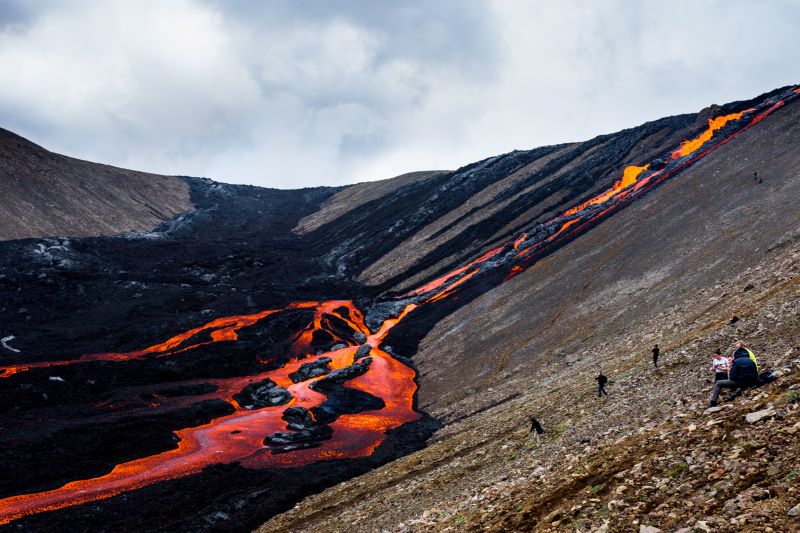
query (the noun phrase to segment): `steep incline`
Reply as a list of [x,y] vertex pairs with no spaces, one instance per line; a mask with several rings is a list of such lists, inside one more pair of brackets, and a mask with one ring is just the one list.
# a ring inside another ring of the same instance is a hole
[[[420,405],[446,423],[425,449],[304,501],[293,510],[268,522],[260,531],[281,530],[328,532],[343,530],[416,532],[421,531],[638,531],[641,524],[669,531],[793,531],[798,511],[797,435],[800,430],[800,328],[800,214],[795,205],[800,193],[800,104],[794,102],[713,152],[668,183],[502,285],[487,291],[440,321],[423,340],[414,358],[420,368]],[[743,337],[759,356],[762,367],[778,369],[779,381],[706,414],[711,379],[708,362],[715,347],[729,351],[735,339]],[[530,415],[541,419],[546,430],[541,449],[526,441]],[[593,379],[600,366],[611,379],[608,397],[598,401]],[[648,355],[654,341],[662,345],[662,369],[654,371]],[[406,322],[387,339],[397,350],[403,337],[414,337]],[[764,420],[750,425],[744,415],[761,410],[769,412]],[[753,181],[756,170],[764,183]]]
[[[423,375],[419,401],[423,406],[444,405],[477,390],[486,389],[516,372],[534,376],[549,364],[580,358],[586,350],[628,330],[636,322],[657,316],[695,291],[738,273],[783,239],[800,233],[800,211],[795,207],[800,194],[800,104],[794,102],[683,172],[679,177],[540,262],[519,277],[483,295],[438,323],[423,340],[415,357]],[[665,324],[645,341],[658,338],[671,325]],[[756,170],[765,182],[755,183],[752,176]]]
[[[780,93],[780,89],[751,100],[710,107],[699,113],[665,118],[584,142],[507,153],[448,172],[412,179],[359,185],[344,189],[336,198],[346,199],[352,190],[357,201],[345,211],[346,201],[339,201],[301,221],[295,230],[310,243],[312,252],[321,258],[325,265],[342,276],[355,279],[379,293],[398,294],[444,274],[539,222],[544,222],[611,186],[629,165],[644,165],[676,148],[682,140],[695,138],[708,128],[708,120],[749,109],[771,96]],[[363,194],[371,189],[386,191],[380,196]]]
[[149,231],[159,224],[193,208],[187,184],[178,178],[137,172],[75,159],[50,152],[0,127],[0,240],[55,236],[83,236],[106,235],[129,231]]

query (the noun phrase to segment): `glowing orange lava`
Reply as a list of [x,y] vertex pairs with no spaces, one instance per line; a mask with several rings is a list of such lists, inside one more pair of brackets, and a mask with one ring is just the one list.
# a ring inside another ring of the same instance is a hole
[[[329,357],[332,371],[353,364],[356,345],[321,354],[299,358],[279,369],[248,377],[213,381],[218,387],[217,392],[205,396],[229,400],[236,408],[236,412],[202,426],[176,431],[179,440],[177,449],[117,465],[110,473],[96,478],[74,481],[54,490],[0,499],[0,524],[31,514],[98,500],[155,483],[196,473],[210,465],[238,461],[244,466],[260,468],[303,465],[326,459],[369,456],[385,438],[387,430],[417,419],[419,415],[413,410],[413,400],[416,390],[415,371],[377,347],[393,327],[417,306],[409,304],[398,317],[387,319],[375,334],[370,334],[361,314],[350,301],[304,302],[292,304],[286,308],[316,308],[312,327],[321,326],[324,315],[344,306],[350,317],[336,315],[352,325],[355,331],[367,334],[367,343],[373,347],[370,354],[372,362],[367,373],[348,381],[347,386],[382,398],[385,406],[379,410],[341,416],[330,425],[335,436],[316,447],[277,455],[262,443],[265,436],[285,429],[286,423],[281,417],[286,407],[301,406],[309,409],[325,401],[325,395],[311,390],[310,385],[323,376],[298,383],[288,377],[302,365],[322,357]],[[211,329],[213,342],[235,340],[236,330],[280,311],[272,310],[251,315],[218,319],[142,351],[125,354],[135,358],[144,353],[170,353],[199,332]],[[289,404],[250,411],[232,402],[232,395],[247,385],[267,378],[287,389],[293,397]],[[71,363],[86,362],[83,357]],[[308,329],[299,336],[302,342]]]
[[[331,459],[370,456],[386,437],[386,431],[420,418],[414,410],[415,371],[381,349],[381,344],[391,330],[418,307],[451,297],[470,280],[487,271],[502,267],[507,280],[524,271],[547,250],[566,242],[740,134],[785,104],[787,99],[800,99],[798,87],[782,99],[767,100],[760,105],[758,114],[736,131],[721,139],[714,139],[715,132],[755,110],[750,110],[710,119],[708,130],[671,153],[672,161],[663,169],[648,172],[650,165],[626,167],[621,178],[605,191],[541,225],[547,231],[530,231],[489,250],[479,257],[401,296],[407,303],[398,315],[386,319],[374,334],[366,325],[364,315],[348,300],[297,302],[282,308],[246,315],[219,318],[136,352],[91,354],[70,360],[19,364],[0,367],[0,379],[35,368],[45,368],[99,361],[124,361],[153,357],[165,357],[207,344],[237,341],[239,330],[288,309],[311,309],[314,313],[312,321],[292,338],[294,358],[282,367],[256,375],[206,381],[216,386],[216,391],[193,397],[162,401],[185,402],[215,398],[227,401],[236,409],[233,414],[215,419],[207,424],[176,431],[179,440],[176,449],[119,464],[109,473],[100,477],[73,481],[57,489],[0,499],[0,525],[27,515],[98,500],[155,483],[196,473],[211,465],[238,462],[245,467],[256,468],[295,466]],[[334,436],[315,447],[275,455],[264,443],[265,436],[287,429],[281,416],[287,407],[300,406],[310,409],[326,401],[326,396],[309,388],[323,376],[295,383],[288,377],[302,365],[324,357],[331,358],[330,369],[337,370],[353,364],[358,345],[353,338],[356,332],[366,335],[372,361],[366,373],[345,382],[346,386],[382,398],[386,407],[356,414],[343,414],[330,424]],[[241,407],[232,398],[246,385],[268,379],[290,392],[293,398],[287,405],[250,410]],[[316,331],[325,331],[345,347],[322,354],[311,354],[313,336]],[[344,337],[330,324],[332,315],[346,323],[354,335]],[[529,242],[529,235],[544,235],[535,242]],[[160,409],[160,401],[149,404]],[[676,160],[691,154],[692,158]]]
[[691,140],[683,141],[679,149],[672,152],[671,157],[675,159],[688,155],[694,152],[711,139],[716,131],[724,127],[729,121],[741,119],[744,114],[753,110],[749,110],[741,112],[717,117],[708,120],[708,128],[702,134]]
[[622,178],[613,184],[611,188],[586,202],[566,211],[564,215],[571,215],[583,211],[586,207],[603,203],[616,195],[621,191],[628,188],[635,183],[641,173],[649,168],[649,164],[644,166],[628,166],[624,169]]

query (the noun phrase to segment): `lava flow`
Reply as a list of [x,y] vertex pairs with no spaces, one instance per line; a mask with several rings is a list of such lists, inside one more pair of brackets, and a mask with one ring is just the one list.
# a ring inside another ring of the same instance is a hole
[[493,248],[480,257],[405,294],[400,298],[409,299],[424,297],[434,301],[447,297],[469,280],[489,271],[501,271],[503,282],[511,279],[531,266],[539,259],[583,233],[707,155],[727,143],[789,102],[797,100],[800,90],[794,87],[780,95],[766,99],[756,107],[710,119],[706,130],[693,139],[681,142],[680,147],[663,156],[641,166],[631,165],[624,169],[623,176],[608,189],[551,219],[527,229],[519,235]]
[[[410,304],[396,317],[387,319],[376,333],[371,334],[365,325],[363,316],[350,301],[297,302],[284,309],[313,308],[316,314],[311,325],[296,336],[294,345],[307,348],[313,332],[320,328],[336,336],[325,324],[325,315],[333,314],[351,327],[353,334],[364,334],[366,338],[368,371],[347,381],[349,388],[379,397],[384,405],[379,409],[342,415],[330,423],[332,438],[280,454],[273,453],[276,449],[264,445],[265,437],[281,432],[287,425],[282,416],[287,408],[298,407],[311,410],[326,401],[325,394],[313,390],[313,384],[323,379],[325,375],[297,382],[290,377],[303,366],[327,358],[331,377],[336,371],[352,366],[359,346],[350,341],[350,345],[326,353],[296,358],[279,369],[248,377],[212,381],[217,387],[217,392],[204,395],[202,399],[214,397],[234,402],[233,393],[248,385],[268,379],[291,394],[291,400],[279,406],[251,409],[237,405],[235,414],[215,419],[207,425],[176,431],[179,440],[177,448],[163,453],[119,464],[108,474],[97,478],[74,481],[54,490],[16,496],[0,500],[0,523],[6,523],[26,515],[102,499],[158,482],[197,473],[209,465],[238,462],[246,467],[259,468],[302,465],[326,459],[363,457],[370,455],[386,436],[386,431],[419,418],[412,405],[416,388],[414,371],[378,347],[392,327],[417,306]],[[161,356],[178,353],[209,342],[236,341],[238,330],[284,310],[270,310],[256,314],[218,319],[174,337],[163,343],[130,354],[115,354],[114,358],[89,356],[57,363],[64,365],[98,360],[117,361],[140,358],[154,354]],[[210,333],[212,341],[184,345],[204,330]]]
[[[516,276],[544,256],[592,227],[748,129],[791,100],[800,98],[796,89],[766,100],[755,108],[711,119],[707,131],[654,161],[624,169],[623,176],[607,190],[493,248],[477,258],[395,299],[393,311],[372,334],[363,313],[350,301],[300,302],[254,314],[220,318],[136,352],[93,354],[71,360],[31,363],[0,367],[2,379],[29,370],[101,361],[120,362],[173,356],[207,345],[236,342],[241,332],[287,310],[312,310],[314,319],[292,336],[292,356],[278,368],[242,377],[207,380],[216,390],[188,398],[161,398],[156,405],[211,399],[225,400],[235,411],[203,425],[177,431],[178,443],[174,449],[116,465],[110,473],[95,478],[76,480],[52,490],[0,499],[0,523],[6,523],[24,516],[94,501],[170,479],[197,473],[211,465],[237,462],[248,468],[298,466],[324,460],[370,456],[385,439],[387,431],[421,417],[414,409],[415,371],[381,347],[389,331],[420,307],[449,298],[486,273],[495,272],[504,280]],[[331,339],[325,353],[313,353],[315,334]],[[359,397],[357,402],[336,402],[339,394]],[[275,359],[258,357],[265,362]]]

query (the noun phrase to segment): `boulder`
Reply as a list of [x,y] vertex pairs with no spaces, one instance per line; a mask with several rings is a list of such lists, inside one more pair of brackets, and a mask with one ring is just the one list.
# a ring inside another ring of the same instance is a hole
[[249,409],[258,409],[266,407],[287,404],[292,398],[291,392],[281,387],[277,387],[272,380],[268,379],[250,384],[232,397],[242,408]]
[[327,374],[329,370],[328,366],[332,360],[330,357],[321,357],[312,362],[306,363],[300,366],[297,371],[289,374],[288,376],[294,384],[304,381]]
[[286,409],[282,415],[282,419],[289,423],[287,427],[291,429],[298,430],[312,428],[316,424],[308,409],[300,406],[294,406]]
[[313,428],[293,432],[277,432],[267,436],[264,440],[264,444],[271,447],[281,447],[289,445],[315,443],[322,440],[326,440],[332,438],[333,432],[329,426],[321,426]]
[[276,448],[278,452],[284,452],[311,446],[316,446],[319,441],[332,438],[333,431],[328,425],[317,424],[308,409],[300,406],[286,408],[281,418],[287,422],[287,428],[291,431],[285,432],[279,431],[267,436],[263,441],[265,445]]
[[310,388],[315,391],[322,390],[333,384],[340,384],[366,373],[372,361],[372,357],[366,357],[361,360],[349,366],[336,370],[319,380],[311,384]]
[[354,357],[354,361],[357,361],[369,355],[371,351],[372,347],[368,344],[364,344],[358,348],[356,352]]
[[747,414],[745,418],[746,422],[753,424],[758,422],[764,419],[773,417],[777,414],[773,407],[769,407],[769,408]]

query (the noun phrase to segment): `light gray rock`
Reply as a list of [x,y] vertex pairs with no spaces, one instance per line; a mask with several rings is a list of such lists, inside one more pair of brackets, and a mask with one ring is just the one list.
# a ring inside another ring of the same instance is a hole
[[650,526],[642,524],[639,529],[639,533],[660,533],[662,530],[653,526]]
[[773,417],[776,415],[776,411],[772,408],[769,408],[747,414],[745,418],[747,422],[753,424],[758,422],[764,419]]

